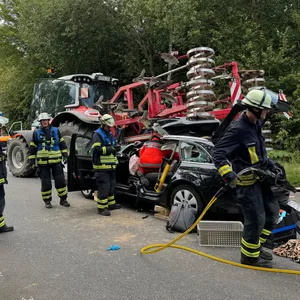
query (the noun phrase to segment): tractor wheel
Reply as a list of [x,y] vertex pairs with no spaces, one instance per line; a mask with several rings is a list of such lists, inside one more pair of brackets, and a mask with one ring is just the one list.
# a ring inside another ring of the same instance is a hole
[[[78,120],[74,121],[65,121],[64,123],[60,123],[58,128],[62,137],[63,137],[69,150],[70,149],[71,139],[73,134],[77,134],[84,135],[90,138],[92,137],[93,131],[98,127],[89,126],[89,124],[84,123]],[[67,164],[64,165],[65,178],[67,178]]]
[[27,177],[31,176],[36,172],[30,167],[28,158],[29,156],[29,147],[25,139],[21,137],[16,137],[18,138],[13,139],[9,145],[7,152],[7,157],[9,168],[13,175],[17,177]]
[[94,128],[88,124],[82,122],[78,120],[79,121],[65,121],[64,123],[60,123],[58,128],[62,137],[63,137],[67,145],[68,149],[70,149],[70,145],[72,136],[73,134],[77,134],[84,135],[90,138],[91,138],[93,132],[97,127],[96,125]]

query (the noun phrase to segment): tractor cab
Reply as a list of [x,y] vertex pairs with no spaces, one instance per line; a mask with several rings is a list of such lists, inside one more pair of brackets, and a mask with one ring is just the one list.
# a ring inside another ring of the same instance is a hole
[[105,76],[101,73],[93,73],[92,75],[82,74],[70,75],[58,78],[59,79],[47,78],[42,79],[35,85],[32,104],[31,105],[31,121],[35,122],[40,112],[48,112],[50,115],[55,116],[64,111],[77,109],[83,110],[83,114],[86,110],[95,108],[95,105],[101,108],[101,103],[107,101],[112,98],[116,90],[118,83],[117,79]]

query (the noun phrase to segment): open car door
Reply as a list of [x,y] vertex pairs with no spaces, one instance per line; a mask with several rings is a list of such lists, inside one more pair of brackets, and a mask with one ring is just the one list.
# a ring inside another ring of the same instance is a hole
[[68,164],[68,191],[72,192],[73,191],[87,190],[96,189],[96,183],[92,163],[91,138],[87,136],[81,135],[73,135],[71,140],[69,157]]

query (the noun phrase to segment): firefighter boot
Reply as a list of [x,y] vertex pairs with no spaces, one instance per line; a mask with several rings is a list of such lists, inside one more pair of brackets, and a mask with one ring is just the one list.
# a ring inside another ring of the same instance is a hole
[[104,216],[110,216],[111,214],[111,213],[108,208],[100,209],[98,207],[98,213]]
[[61,199],[60,201],[60,205],[64,206],[65,207],[70,207],[70,203],[65,199]]
[[272,254],[261,249],[260,252],[260,256],[259,254],[260,258],[261,258],[265,260],[271,261],[273,258]]
[[266,260],[260,257],[256,258],[248,257],[242,253],[241,256],[241,264],[243,264],[258,267],[268,268],[272,268],[272,262],[270,260]]
[[9,232],[14,230],[14,227],[12,226],[8,226],[5,224],[4,226],[0,227],[0,233],[2,233]]
[[45,201],[45,207],[48,208],[52,208],[52,206],[51,201]]
[[121,209],[121,205],[116,203],[108,206],[109,208],[109,210]]

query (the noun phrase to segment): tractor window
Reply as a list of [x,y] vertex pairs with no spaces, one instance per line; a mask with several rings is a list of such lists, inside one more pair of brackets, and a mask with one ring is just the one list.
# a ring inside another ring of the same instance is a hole
[[103,101],[107,101],[111,99],[113,96],[115,92],[115,88],[114,87],[111,83],[105,82],[99,82],[101,83],[97,83],[97,84],[94,88],[94,103],[98,101],[101,96],[103,96]]
[[80,85],[80,87],[88,86],[89,90],[89,97],[81,100],[83,104],[84,105],[88,107],[93,107],[94,104],[99,100],[106,102],[112,98],[115,92],[115,88],[111,83],[107,82],[99,82],[95,83],[91,83],[87,85],[86,83]]
[[183,142],[181,144],[181,152],[183,161],[195,162],[206,163],[212,163],[211,159],[207,152],[202,148],[200,146]]
[[56,114],[65,110],[65,107],[66,105],[75,104],[76,94],[76,86],[73,84],[66,84],[64,85],[58,89],[57,102],[56,101],[55,114]]
[[37,118],[40,113],[45,112],[49,113],[53,118],[57,113],[65,110],[64,106],[70,104],[75,104],[76,98],[76,84],[68,82],[62,80],[47,78],[49,79],[43,79],[35,85],[34,94],[31,109],[31,121],[33,121]]

